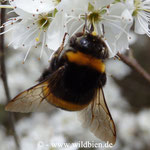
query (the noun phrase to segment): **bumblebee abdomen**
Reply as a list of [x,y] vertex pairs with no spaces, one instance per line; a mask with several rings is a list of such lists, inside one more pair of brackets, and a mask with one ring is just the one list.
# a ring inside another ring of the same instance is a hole
[[[82,106],[88,105],[92,100],[95,94],[97,89],[100,85],[101,79],[106,79],[106,78],[102,76],[105,76],[104,72],[103,75],[99,72],[90,68],[90,67],[85,66],[81,66],[73,63],[68,63],[64,72],[60,79],[56,82],[55,80],[55,86],[50,86],[52,87],[51,92],[58,98],[68,103],[68,104],[74,104]],[[68,106],[69,107],[71,105],[68,105]]]
[[64,82],[66,87],[71,90],[78,93],[85,93],[90,90],[94,88],[97,88],[99,84],[100,73],[98,71],[94,70],[87,66],[83,66],[72,63],[69,63],[64,75]]

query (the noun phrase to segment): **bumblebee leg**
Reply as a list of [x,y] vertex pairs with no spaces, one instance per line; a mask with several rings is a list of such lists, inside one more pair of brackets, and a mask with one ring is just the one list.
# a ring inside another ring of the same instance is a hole
[[63,39],[61,46],[59,47],[57,51],[52,54],[52,57],[51,57],[49,62],[53,62],[54,60],[58,58],[59,55],[62,51],[63,50],[66,37],[66,35],[69,33],[65,33]]
[[66,35],[69,33],[65,33],[63,39],[62,43],[60,47],[58,49],[52,56],[50,61],[50,65],[49,70],[50,70],[54,71],[58,69],[58,58],[60,54],[64,48],[64,42],[65,44]]
[[61,46],[60,46],[57,54],[59,55],[62,51],[63,50],[66,37],[68,34],[69,33],[65,33],[63,39]]

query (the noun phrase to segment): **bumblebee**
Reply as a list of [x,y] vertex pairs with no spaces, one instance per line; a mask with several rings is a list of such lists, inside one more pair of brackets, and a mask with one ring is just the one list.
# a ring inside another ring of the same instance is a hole
[[104,141],[108,141],[113,144],[115,143],[116,139],[116,132],[114,123],[110,113],[106,104],[104,94],[102,89],[106,82],[106,77],[104,60],[108,57],[108,49],[104,41],[100,36],[96,35],[92,32],[87,31],[85,32],[77,33],[69,39],[69,42],[64,46],[65,37],[60,47],[54,54],[50,62],[49,68],[44,71],[39,80],[39,84],[38,84],[23,92],[18,95],[7,104],[6,109],[7,111],[20,112],[27,113],[25,112],[42,111],[49,111],[51,106],[55,106],[62,109],[70,111],[78,111],[78,115],[84,127],[89,128],[94,134],[97,137]]

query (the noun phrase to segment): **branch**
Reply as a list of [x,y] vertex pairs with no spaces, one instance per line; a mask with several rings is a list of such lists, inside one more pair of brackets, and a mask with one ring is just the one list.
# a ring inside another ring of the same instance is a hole
[[144,69],[136,60],[134,57],[131,58],[127,56],[123,55],[119,53],[117,55],[119,56],[122,61],[136,71],[141,75],[150,83],[150,74],[146,71]]
[[[4,37],[2,34],[0,37],[0,76],[1,76],[5,91],[5,94],[7,98],[7,102],[9,102],[10,98],[10,94],[8,85],[7,76],[5,62],[5,58],[4,43]],[[20,144],[19,146],[18,138],[15,131],[14,124],[14,115],[13,113],[9,113],[9,121],[12,129],[15,142],[18,150],[20,149]],[[1,26],[5,21],[5,9],[1,9],[1,15],[0,13],[1,21]],[[0,30],[1,34],[4,30],[4,28],[1,28]]]

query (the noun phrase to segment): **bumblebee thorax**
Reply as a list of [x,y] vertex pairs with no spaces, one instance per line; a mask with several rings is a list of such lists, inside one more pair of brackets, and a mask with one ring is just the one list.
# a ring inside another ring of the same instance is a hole
[[72,48],[81,52],[92,56],[99,59],[104,59],[108,58],[108,51],[107,46],[102,38],[98,36],[95,36],[89,33],[87,33],[82,35],[76,36],[70,39],[70,45]]

